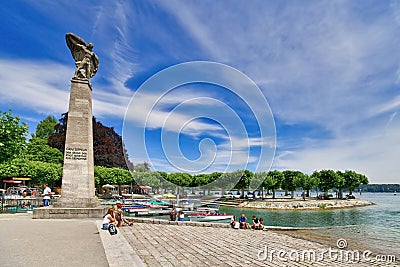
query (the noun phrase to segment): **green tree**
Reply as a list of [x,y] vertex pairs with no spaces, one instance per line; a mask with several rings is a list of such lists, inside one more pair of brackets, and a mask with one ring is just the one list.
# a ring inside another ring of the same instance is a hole
[[247,190],[249,186],[252,179],[253,179],[254,175],[251,171],[247,170],[241,171],[242,173],[242,175],[235,187],[236,189],[241,190],[241,197],[244,198],[244,192],[246,188]]
[[185,186],[190,186],[192,183],[192,179],[193,179],[192,175],[185,173],[170,173],[169,175],[168,173],[167,179],[174,184],[180,186],[187,187]]
[[309,191],[313,188],[318,185],[318,179],[314,176],[305,174],[301,172],[297,172],[297,174],[294,180],[294,181],[296,188],[302,188],[303,192],[303,199],[305,200],[306,197],[309,197]]
[[171,183],[169,182],[168,182],[167,178],[168,174],[166,172],[158,171],[157,171],[159,179],[160,177],[161,184],[161,188],[165,190],[164,191],[165,193],[166,189],[171,187]]
[[224,195],[226,190],[230,190],[235,187],[236,182],[240,179],[241,175],[242,172],[238,171],[236,171],[232,172],[222,173],[213,183],[216,187],[221,188],[222,194],[223,195]]
[[49,163],[37,161],[31,161],[24,159],[15,159],[6,163],[0,164],[0,177],[28,177],[32,178],[31,185],[41,185],[46,182],[50,187],[55,186],[61,186],[62,169],[62,165],[60,164]]
[[150,171],[150,164],[146,162],[141,163],[136,165],[134,165],[134,168],[135,172],[146,172]]
[[303,189],[307,190],[306,191],[305,197],[310,197],[310,190],[318,185],[319,180],[315,177],[311,175],[306,175],[305,178],[303,185]]
[[283,173],[277,170],[272,170],[267,173],[266,176],[265,180],[264,180],[262,185],[268,189],[268,190],[272,190],[272,198],[275,199],[275,195],[276,189],[280,188],[283,180]]
[[58,149],[50,147],[47,143],[50,135],[54,132],[54,128],[57,123],[56,118],[49,116],[43,120],[37,125],[35,134],[32,134],[32,137],[27,144],[23,156],[26,159],[32,161],[39,161],[51,163],[62,164],[63,162],[63,154]]
[[187,187],[192,185],[193,184],[192,179],[193,181],[193,176],[187,173],[169,173],[167,177],[168,181],[169,181],[174,184],[177,185],[177,189],[178,191],[177,193],[179,196],[180,192],[180,187]]
[[192,182],[191,186],[196,187],[207,185],[210,181],[210,178],[208,174],[197,174],[193,176]]
[[282,186],[286,191],[290,191],[291,193],[291,198],[294,198],[294,190],[296,189],[296,185],[294,182],[295,177],[299,174],[298,173],[297,171],[290,170],[287,170],[283,171],[283,179]]
[[98,192],[101,192],[101,186],[105,184],[118,185],[119,185],[119,190],[121,190],[121,185],[126,185],[132,183],[134,183],[133,177],[130,171],[118,168],[110,168],[99,166],[95,166],[94,169],[95,184],[98,190]]
[[338,177],[338,176],[336,172],[332,170],[322,170],[318,172],[318,177],[319,183],[318,181],[318,186],[324,193],[325,197],[327,197],[329,189],[335,188]]
[[149,172],[134,172],[132,173],[133,177],[137,184],[142,185],[144,185],[152,187],[154,189],[158,189],[161,185],[161,180],[162,176],[157,172],[155,171]]
[[365,175],[359,174],[354,171],[346,170],[343,175],[345,180],[345,189],[346,187],[349,191],[350,195],[351,195],[354,189],[354,188],[358,187],[362,184],[368,184],[368,179]]
[[41,138],[46,140],[46,144],[48,140],[48,139],[52,133],[53,134],[55,131],[55,127],[57,124],[57,120],[56,118],[52,116],[48,116],[37,125],[35,134],[32,135],[33,138]]
[[338,189],[338,198],[341,199],[343,198],[343,190],[346,186],[346,179],[344,173],[340,171],[337,171],[337,177],[335,187],[336,188]]
[[[263,183],[266,177],[267,173],[265,172],[257,172],[259,173],[254,173],[253,177],[250,183],[250,186],[248,186],[252,189],[254,189],[253,194],[257,191],[261,192],[261,196],[265,195],[264,194],[264,187]],[[258,186],[258,188],[252,188],[253,185],[254,187]]]
[[27,159],[28,160],[35,161],[39,161],[51,163],[55,163],[62,164],[63,162],[63,156],[62,152],[55,148],[53,148],[48,145],[47,146],[47,141],[43,138],[36,137],[31,139],[29,143],[26,145],[26,149],[23,154],[23,157]]
[[26,136],[28,133],[28,127],[24,122],[20,123],[20,117],[13,115],[11,110],[8,112],[2,112],[0,109],[0,163],[6,162],[18,157],[25,147],[26,141]]

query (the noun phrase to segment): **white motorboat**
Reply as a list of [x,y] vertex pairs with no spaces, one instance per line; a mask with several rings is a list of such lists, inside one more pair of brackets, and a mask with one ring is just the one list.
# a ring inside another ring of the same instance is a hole
[[212,214],[196,213],[186,216],[188,217],[190,221],[209,222],[228,221],[230,221],[233,217],[233,215],[225,214],[220,214],[216,213]]

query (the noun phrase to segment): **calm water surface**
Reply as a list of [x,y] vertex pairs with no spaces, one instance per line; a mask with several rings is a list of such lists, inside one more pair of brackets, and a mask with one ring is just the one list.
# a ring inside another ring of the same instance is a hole
[[400,194],[395,195],[392,193],[363,193],[361,197],[376,204],[371,206],[346,209],[327,210],[315,211],[300,210],[288,211],[272,211],[256,209],[239,209],[235,208],[221,207],[220,211],[240,216],[243,212],[250,221],[252,215],[263,218],[266,225],[279,226],[302,227],[321,227],[316,230],[312,230],[313,234],[328,235],[334,238],[345,238],[349,244],[353,243],[360,247],[383,253],[391,253],[400,256]]

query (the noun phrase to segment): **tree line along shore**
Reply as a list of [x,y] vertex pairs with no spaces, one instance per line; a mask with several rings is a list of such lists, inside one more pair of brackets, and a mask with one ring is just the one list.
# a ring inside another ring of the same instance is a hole
[[[295,170],[276,170],[254,173],[249,170],[239,170],[227,173],[218,172],[192,175],[187,173],[168,173],[160,171],[150,171],[150,166],[146,163],[135,165],[125,160],[126,151],[121,137],[116,133],[112,127],[105,127],[93,117],[94,133],[94,156],[95,168],[94,172],[96,188],[101,192],[101,186],[105,184],[121,185],[146,185],[151,187],[154,193],[167,190],[180,194],[185,188],[192,191],[203,190],[203,194],[207,191],[219,189],[225,194],[226,189],[240,190],[242,199],[251,186],[258,185],[253,191],[270,191],[274,199],[277,188],[292,193],[296,190],[302,190],[304,199],[309,196],[309,191],[316,188],[324,192],[327,199],[329,190],[334,189],[338,191],[338,199],[343,198],[343,190],[347,189],[351,195],[353,190],[364,184],[368,184],[368,178],[364,175],[351,170],[342,171],[326,170],[316,170],[311,175]],[[28,126],[10,111],[4,112],[0,111],[0,135],[2,139],[0,143],[0,177],[31,177],[30,185],[39,185],[47,182],[52,187],[61,187],[62,167],[68,113],[63,114],[58,123],[54,117],[48,116],[37,125],[35,133],[28,138]]]
[[308,198],[304,200],[298,197],[291,201],[287,201],[287,199],[276,199],[277,201],[268,200],[247,202],[240,203],[237,207],[240,208],[251,208],[255,209],[276,210],[314,210],[337,209],[348,208],[368,206],[369,205],[374,205],[374,203],[360,198],[356,199],[338,199],[320,200],[313,198]]

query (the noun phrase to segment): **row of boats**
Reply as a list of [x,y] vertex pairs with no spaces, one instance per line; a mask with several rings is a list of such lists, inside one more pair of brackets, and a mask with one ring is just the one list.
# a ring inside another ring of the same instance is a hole
[[[224,214],[219,213],[219,205],[215,204],[206,204],[202,205],[200,201],[192,200],[188,200],[182,201],[177,205],[173,205],[168,202],[156,200],[132,200],[131,204],[130,202],[125,202],[122,208],[125,212],[135,216],[167,215],[171,214],[171,212],[178,212],[181,210],[183,211],[184,215],[189,221],[212,222],[221,222],[230,221],[233,217],[233,215],[222,213]],[[110,203],[104,203],[107,204],[112,204]]]

